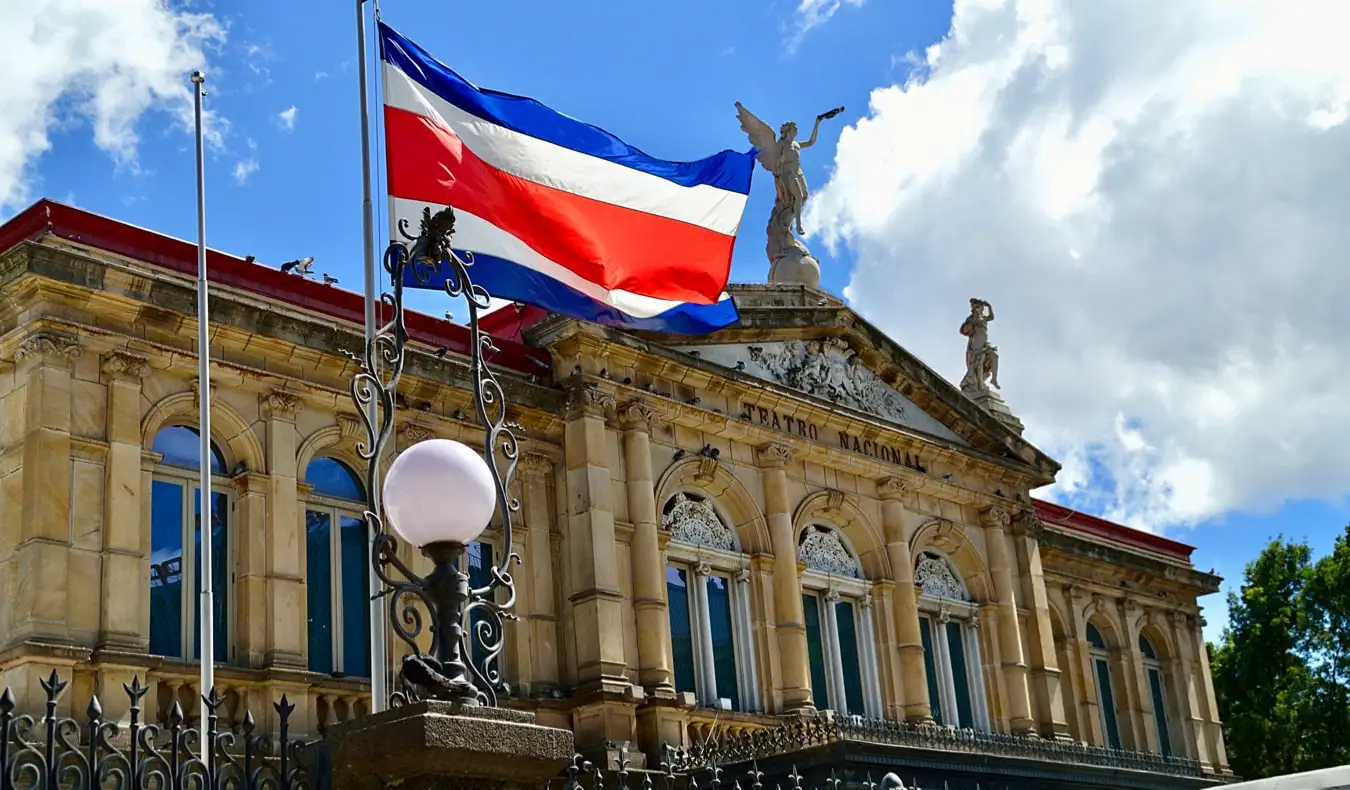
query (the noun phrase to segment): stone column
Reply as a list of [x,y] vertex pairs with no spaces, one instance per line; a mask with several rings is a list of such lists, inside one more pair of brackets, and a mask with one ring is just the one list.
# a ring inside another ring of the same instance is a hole
[[859,713],[873,719],[883,718],[882,685],[878,669],[876,632],[873,625],[874,598],[869,592],[859,600],[857,610],[857,636],[864,693],[865,710]]
[[1177,692],[1184,695],[1181,706],[1184,718],[1184,736],[1189,756],[1199,761],[1206,770],[1214,770],[1214,761],[1210,750],[1209,735],[1205,720],[1206,695],[1205,682],[1206,678],[1201,674],[1199,661],[1191,635],[1189,622],[1190,616],[1184,612],[1172,611],[1168,616],[1177,650],[1183,685]]
[[861,712],[849,710],[842,664],[842,652],[838,626],[837,607],[840,597],[838,590],[832,587],[825,593],[822,614],[823,620],[822,624],[823,636],[825,642],[827,663],[826,670],[830,675],[833,694],[829,695],[832,708],[840,713],[859,714]]
[[793,451],[785,446],[771,444],[759,449],[758,456],[763,482],[766,520],[768,524],[774,558],[773,583],[776,630],[783,683],[783,704],[786,711],[815,707],[812,696],[801,586],[798,573],[797,547],[794,538],[785,466],[792,461]]
[[144,358],[123,353],[105,355],[102,368],[106,378],[107,396],[106,415],[108,448],[105,466],[103,569],[100,597],[100,626],[98,644],[100,649],[143,653],[148,647],[148,633],[142,630],[138,595],[127,595],[126,591],[144,585],[141,570],[143,560],[142,533],[148,528],[142,518],[142,451],[140,431],[141,380],[149,368]]
[[1106,746],[1100,695],[1097,693],[1095,669],[1091,653],[1091,648],[1086,639],[1087,616],[1083,601],[1085,592],[1076,587],[1065,585],[1064,594],[1070,610],[1073,631],[1070,641],[1071,652],[1077,657],[1076,675],[1079,679],[1080,705],[1079,717],[1083,740],[1094,746]]
[[552,538],[548,491],[552,479],[553,463],[548,457],[527,452],[521,459],[519,469],[524,493],[521,514],[522,526],[525,532],[524,572],[528,611],[524,613],[529,650],[522,657],[528,664],[521,667],[520,676],[529,681],[531,693],[535,696],[547,696],[559,687],[559,647],[557,643],[558,626],[555,599]]
[[649,696],[673,698],[672,654],[664,579],[664,570],[659,535],[659,519],[655,498],[650,445],[651,420],[654,416],[653,410],[639,399],[623,404],[618,416],[623,432],[623,446],[627,479],[628,514],[634,530],[631,546],[631,560],[633,587],[633,604],[636,622],[639,681]]
[[1008,512],[998,507],[990,507],[980,515],[984,526],[990,569],[998,599],[998,626],[1002,664],[1008,696],[1010,725],[1014,733],[1024,733],[1035,729],[1035,723],[1031,716],[1026,666],[1023,656],[1015,593],[1005,531],[1011,522]]
[[1203,616],[1189,617],[1190,635],[1194,644],[1199,666],[1199,675],[1198,680],[1203,696],[1203,709],[1206,715],[1207,745],[1212,764],[1217,771],[1230,773],[1223,736],[1222,725],[1212,680],[1212,672],[1202,630],[1205,623]]
[[895,478],[888,478],[878,483],[878,495],[883,499],[882,512],[888,556],[895,579],[894,608],[902,690],[902,702],[905,718],[912,723],[932,722],[913,571],[914,565],[909,543],[909,531],[905,525],[906,513],[902,500],[907,491],[903,482]]
[[1052,625],[1039,547],[1039,538],[1045,525],[1028,512],[1012,522],[1012,530],[1017,548],[1019,570],[1024,582],[1023,590],[1027,590],[1031,613],[1029,624],[1030,692],[1035,695],[1041,715],[1036,728],[1043,737],[1059,740],[1072,740],[1068,726],[1062,687],[1062,675],[1055,652]]
[[579,703],[572,716],[579,749],[602,758],[595,750],[628,743],[635,737],[635,705],[642,695],[628,681],[623,628],[623,594],[619,584],[616,537],[611,498],[613,484],[609,468],[606,416],[615,410],[615,397],[591,384],[571,389],[564,432],[568,509],[568,526],[566,534],[570,589],[566,591],[572,606],[572,622],[576,653],[576,681],[573,693]]
[[304,668],[307,661],[307,604],[305,584],[305,543],[303,506],[299,501],[298,478],[304,473],[297,469],[297,436],[295,418],[303,404],[296,395],[275,390],[264,397],[267,464],[265,486],[267,500],[264,561],[245,571],[250,577],[250,590],[266,590],[259,601],[249,603],[258,607],[266,629],[257,646],[249,651],[249,659],[270,666]]
[[695,566],[692,581],[695,638],[698,642],[697,654],[702,684],[700,703],[706,707],[717,707],[719,696],[717,692],[716,671],[710,625],[710,611],[707,590],[708,578],[712,573],[711,567],[704,562]]
[[1117,602],[1118,614],[1124,629],[1122,649],[1125,661],[1124,683],[1128,688],[1129,724],[1131,732],[1132,748],[1138,751],[1157,753],[1159,748],[1152,715],[1152,703],[1145,671],[1143,655],[1139,648],[1139,631],[1134,625],[1139,613],[1137,601],[1123,596]]

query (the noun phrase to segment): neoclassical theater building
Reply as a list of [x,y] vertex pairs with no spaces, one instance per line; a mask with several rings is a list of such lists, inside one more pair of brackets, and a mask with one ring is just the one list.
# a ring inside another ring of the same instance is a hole
[[[503,669],[512,689],[504,704],[534,711],[540,723],[572,729],[585,754],[658,763],[662,744],[706,748],[789,722],[834,722],[826,743],[797,743],[800,765],[842,762],[951,778],[953,786],[1200,787],[1229,774],[1197,602],[1221,581],[1192,567],[1190,547],[1035,499],[1032,492],[1053,482],[1059,465],[1027,441],[1006,406],[976,403],[832,295],[799,285],[735,285],[742,321],[709,337],[631,334],[511,305],[483,319],[499,349],[493,360],[523,440],[515,491],[522,504],[512,547],[494,525],[471,551],[473,569],[517,551],[517,620],[508,623]],[[61,701],[74,716],[96,692],[110,720],[128,715],[122,683],[146,683],[145,716],[162,720],[175,700],[190,714],[198,706],[198,453],[194,245],[46,200],[0,226],[0,679],[22,708],[41,712],[43,679],[54,669],[73,684]],[[368,710],[370,665],[363,471],[354,444],[363,433],[348,392],[362,342],[360,295],[221,252],[211,252],[212,484],[217,678],[227,727],[250,709],[263,725],[283,693],[299,705],[293,726],[313,735]],[[468,389],[466,329],[438,318],[409,314],[410,345],[392,454],[432,436],[481,443]]]

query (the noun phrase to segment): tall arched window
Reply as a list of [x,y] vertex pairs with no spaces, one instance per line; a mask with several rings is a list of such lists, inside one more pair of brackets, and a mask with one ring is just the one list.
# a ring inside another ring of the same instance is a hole
[[[195,661],[200,655],[200,625],[198,618],[201,578],[197,560],[201,544],[199,483],[200,435],[196,429],[185,426],[171,426],[158,431],[151,449],[162,456],[152,475],[150,511],[151,552],[150,567],[150,653],[173,658]],[[229,614],[231,610],[233,555],[228,526],[231,519],[233,500],[224,457],[212,442],[210,464],[212,476],[212,524],[211,528],[214,646],[213,655],[215,662],[228,662],[231,639]],[[184,584],[185,572],[194,578],[191,586]]]
[[953,565],[940,553],[925,550],[918,557],[914,573],[915,584],[919,591],[920,630],[931,711],[936,723],[966,729],[989,730],[990,723],[982,669],[978,609]]
[[883,712],[877,668],[870,585],[863,577],[861,565],[836,528],[820,525],[809,525],[803,530],[798,542],[798,559],[807,566],[801,580],[813,701],[818,709],[832,709],[841,714],[880,718]]
[[676,493],[663,508],[663,526],[670,534],[666,572],[668,612],[671,633],[675,690],[693,692],[702,706],[759,712],[758,680],[753,648],[746,558],[741,554],[737,538],[708,499],[694,493]]
[[308,666],[311,671],[365,677],[370,675],[370,611],[368,585],[370,568],[367,527],[361,515],[365,507],[365,489],[357,475],[343,463],[330,457],[319,457],[308,463],[304,481],[312,487],[306,507],[306,572],[308,624]]
[[1138,644],[1143,661],[1144,670],[1153,710],[1153,722],[1161,755],[1170,756],[1172,752],[1167,717],[1166,697],[1162,669],[1156,650],[1148,637],[1140,633]]
[[1098,628],[1089,622],[1086,627],[1086,634],[1101,718],[1107,746],[1114,749],[1121,749],[1121,741],[1110,668],[1110,657],[1106,643]]

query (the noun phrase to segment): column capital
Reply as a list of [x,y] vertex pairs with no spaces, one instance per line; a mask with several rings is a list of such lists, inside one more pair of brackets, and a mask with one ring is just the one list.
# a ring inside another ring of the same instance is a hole
[[994,505],[984,509],[980,515],[980,519],[983,526],[989,529],[1006,530],[1010,523],[1011,519],[1008,511],[998,505]]
[[23,338],[13,352],[13,360],[16,364],[26,361],[33,361],[48,359],[66,364],[80,357],[82,352],[78,337],[74,335],[42,329]]
[[1045,529],[1045,524],[1032,513],[1024,512],[1011,520],[1011,530],[1014,535],[1027,537],[1038,540]]
[[767,468],[783,468],[792,461],[795,454],[792,448],[778,444],[767,444],[757,449],[757,458],[761,466]]
[[[194,407],[200,407],[201,398],[200,387],[200,379],[194,377],[190,382],[190,386],[193,396]],[[210,384],[208,395],[214,404],[216,395],[218,391],[218,385],[214,383]]]
[[526,452],[521,454],[518,464],[522,479],[533,480],[544,479],[553,471],[553,460],[544,454]]
[[616,409],[616,398],[611,393],[601,390],[596,384],[586,383],[569,390],[567,397],[567,410],[569,419],[584,416],[605,418]]
[[701,562],[694,566],[695,575],[700,578],[712,575],[712,568],[707,562]]
[[841,595],[838,588],[832,586],[827,589],[825,596],[825,599],[830,602],[835,602],[841,600]]
[[1061,591],[1066,600],[1072,604],[1083,595],[1083,591],[1072,584],[1065,583],[1061,587]]
[[301,397],[294,393],[283,390],[274,390],[263,396],[264,414],[270,419],[276,419],[293,421],[303,405],[303,401]]
[[635,398],[618,406],[616,415],[621,428],[632,430],[638,430],[650,432],[657,413],[655,409],[640,398]]
[[398,444],[404,449],[418,443],[435,437],[435,434],[427,427],[414,422],[404,423],[404,424],[397,429],[397,435],[399,440]]
[[123,352],[112,352],[104,355],[101,370],[111,378],[115,380],[130,381],[137,381],[145,376],[149,369],[148,360],[144,357]]
[[867,611],[873,609],[874,601],[872,594],[870,592],[863,595],[859,601],[859,605],[862,610]]
[[914,489],[903,479],[895,477],[888,477],[877,482],[877,492],[879,497],[883,500],[899,500],[905,495]]
[[736,571],[732,576],[732,580],[738,584],[747,586],[751,578],[751,573],[749,567],[743,567]]

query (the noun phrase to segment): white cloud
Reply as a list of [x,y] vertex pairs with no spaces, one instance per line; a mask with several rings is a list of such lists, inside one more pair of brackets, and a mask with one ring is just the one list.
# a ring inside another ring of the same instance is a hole
[[795,24],[792,35],[787,43],[790,51],[795,50],[810,30],[827,23],[844,4],[856,7],[862,6],[865,0],[799,0],[796,11]]
[[292,132],[295,126],[298,109],[294,104],[288,108],[280,112],[277,117],[278,122],[284,131],[288,132]]
[[329,77],[329,74],[325,71],[320,70],[315,72],[314,77],[315,82],[320,81]]
[[236,161],[233,171],[233,176],[237,184],[241,186],[247,183],[250,177],[261,168],[257,156],[257,144],[252,138],[246,140],[249,152],[247,156]]
[[[51,130],[86,123],[92,128],[94,144],[110,155],[119,167],[137,168],[138,122],[149,111],[166,110],[184,130],[192,131],[192,103],[187,74],[206,63],[205,50],[225,39],[225,29],[212,15],[177,11],[156,0],[125,0],[116,4],[98,0],[0,0],[0,73],[6,76],[0,83],[0,213],[31,201],[35,161],[51,147]],[[212,142],[218,145],[225,121],[209,113],[207,119]]]
[[998,311],[990,339],[1000,348],[1005,398],[1028,425],[1028,437],[1068,463],[1057,491],[1108,515],[1145,527],[1189,523],[1235,508],[1263,508],[1287,497],[1342,497],[1350,493],[1350,444],[1343,439],[1350,416],[1350,367],[1347,360],[1350,222],[1350,54],[1340,34],[1350,23],[1350,4],[1208,0],[1179,3],[957,0],[950,34],[926,52],[906,83],[873,90],[868,115],[841,133],[833,177],[810,204],[807,227],[820,229],[821,243],[850,247],[858,258],[846,294],[861,311],[954,382],[963,374],[963,339],[956,333],[971,295],[989,299]]

